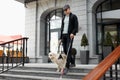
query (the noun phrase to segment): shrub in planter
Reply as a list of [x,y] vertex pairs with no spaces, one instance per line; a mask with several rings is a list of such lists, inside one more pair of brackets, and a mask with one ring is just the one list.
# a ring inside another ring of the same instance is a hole
[[89,45],[88,42],[88,40],[85,33],[84,33],[81,40],[81,46],[84,46],[84,48]]
[[105,38],[103,42],[103,58],[104,58],[108,55],[110,54],[108,53],[111,53],[113,45],[111,33],[110,35],[110,32],[107,32]]
[[[88,64],[89,62],[89,51],[88,50],[82,50],[81,49],[80,54],[81,64]],[[87,47],[89,45],[88,40],[85,33],[84,33],[81,40],[81,46],[83,46],[84,48],[85,49],[85,47]]]
[[103,43],[104,46],[113,46],[112,40],[112,36],[111,36],[110,32],[107,32]]

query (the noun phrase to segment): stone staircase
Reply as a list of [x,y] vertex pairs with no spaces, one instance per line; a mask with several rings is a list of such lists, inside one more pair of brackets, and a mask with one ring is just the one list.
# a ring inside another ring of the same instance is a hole
[[61,78],[61,74],[58,72],[56,72],[56,66],[58,66],[52,63],[45,63],[47,64],[43,63],[42,64],[40,63],[35,63],[37,64],[33,63],[26,63],[24,67],[20,66],[10,70],[7,72],[0,74],[0,80],[82,80],[83,77],[92,69],[96,66],[95,64],[93,65],[90,64],[86,65],[80,65],[82,64],[76,65],[76,67],[75,68],[71,68],[68,73],[67,75],[63,75]]

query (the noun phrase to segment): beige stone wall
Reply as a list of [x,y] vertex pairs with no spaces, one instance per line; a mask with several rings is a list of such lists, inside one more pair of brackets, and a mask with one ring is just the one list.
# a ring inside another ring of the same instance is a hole
[[[89,39],[89,43],[90,43],[89,47],[90,51],[90,56],[93,56],[95,53],[95,49],[94,51],[95,45],[95,35],[94,37],[95,33],[94,34],[95,30],[95,26],[93,22],[95,22],[94,20],[94,16],[92,11],[92,7],[97,0],[67,0],[67,3],[66,0],[57,0],[57,3],[55,8],[55,3],[54,1],[56,0],[38,0],[38,8],[37,19],[36,18],[36,2],[32,2],[27,4],[26,12],[25,33],[26,31],[25,35],[29,37],[28,48],[28,53],[31,58],[35,58],[35,57],[41,60],[38,61],[41,62],[42,57],[44,54],[44,43],[45,39],[44,38],[45,34],[44,29],[45,31],[45,26],[44,21],[45,23],[45,18],[49,12],[55,9],[56,8],[61,8],[66,4],[70,4],[71,8],[71,11],[75,14],[77,15],[79,23],[79,31],[75,37],[73,45],[73,47],[77,49],[77,54],[78,52],[77,57],[79,60],[80,56],[80,51],[82,48],[80,46],[80,41],[83,33],[86,33]],[[37,20],[37,24],[36,25],[36,20]]]
[[36,9],[36,2],[32,2],[32,3],[27,4],[26,12],[24,13],[26,13],[25,18],[25,36],[28,36],[29,37],[28,44],[28,55],[32,58],[34,58],[35,52],[35,23],[36,19],[35,21]]

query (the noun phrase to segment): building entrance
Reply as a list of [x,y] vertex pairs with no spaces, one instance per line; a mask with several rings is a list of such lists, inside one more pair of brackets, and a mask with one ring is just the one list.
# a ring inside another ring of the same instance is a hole
[[119,45],[120,41],[120,15],[119,17],[120,12],[120,8],[119,3],[120,5],[120,0],[105,0],[99,4],[96,8],[95,12],[96,24],[96,54],[100,54],[103,53],[103,42],[106,36],[106,33],[109,32],[112,38],[113,48],[113,49],[117,47]]
[[46,18],[46,28],[47,26],[45,33],[46,33],[45,40],[46,40],[45,43],[46,48],[45,49],[45,54],[46,56],[49,52],[53,52],[57,53],[58,47],[58,40],[60,36],[61,28],[61,23],[63,15],[63,11],[60,7],[60,9],[57,9],[49,13]]
[[97,28],[99,28],[98,31],[98,44],[99,42],[98,47],[98,52],[99,54],[103,53],[103,45],[104,47],[103,42],[106,36],[107,32],[109,32],[111,36],[113,45],[112,46],[114,50],[120,43],[120,23],[115,23],[109,24],[111,23],[107,24],[100,24],[102,25]]

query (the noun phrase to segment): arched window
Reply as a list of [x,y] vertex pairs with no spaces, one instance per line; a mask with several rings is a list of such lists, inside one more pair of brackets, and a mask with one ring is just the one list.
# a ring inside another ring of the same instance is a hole
[[46,32],[46,40],[45,38],[46,42],[46,49],[45,52],[46,50],[45,54],[47,55],[50,51],[55,52],[57,52],[58,48],[58,39],[60,35],[61,23],[63,15],[63,11],[60,7],[60,9],[57,9],[49,13],[46,18],[46,26],[47,28],[45,32]]
[[120,40],[119,41],[120,37],[120,14],[119,16],[120,12],[120,0],[106,0],[104,1],[100,4],[97,6],[95,16],[96,14],[96,42],[97,46],[96,44],[97,50],[97,54],[99,54],[103,53],[103,42],[106,36],[104,35],[108,32],[110,32],[110,33],[112,37],[113,46],[112,47],[114,48],[118,45]]

